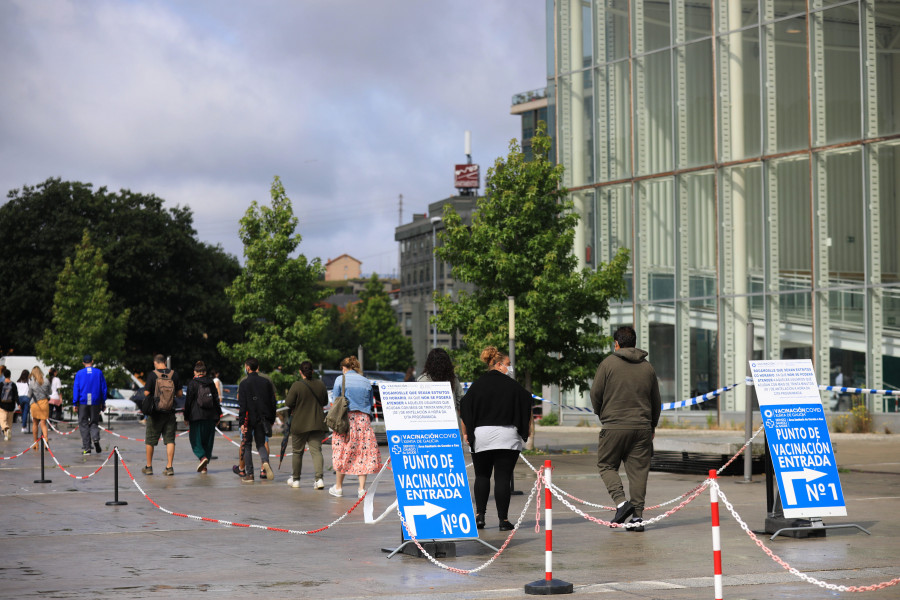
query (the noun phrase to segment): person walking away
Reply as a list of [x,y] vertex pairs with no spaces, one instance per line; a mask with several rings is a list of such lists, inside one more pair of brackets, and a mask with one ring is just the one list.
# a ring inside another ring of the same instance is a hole
[[101,414],[104,408],[107,395],[107,383],[101,370],[93,366],[93,356],[87,353],[83,358],[83,368],[75,374],[73,386],[73,405],[77,412],[79,429],[82,440],[82,455],[89,455],[91,451],[91,440],[93,442],[96,453],[101,453],[99,423]]
[[[656,372],[646,359],[648,352],[636,348],[636,332],[631,326],[622,326],[614,334],[614,352],[603,360],[598,367],[591,388],[590,395],[594,411],[599,417],[602,429],[598,441],[598,468],[600,476],[616,506],[613,522],[621,524],[631,517],[631,523],[641,524],[652,453],[652,444],[661,411],[661,400]],[[621,478],[618,472],[623,461],[629,485],[630,500],[626,498]],[[627,529],[639,532],[645,531],[642,524]]]
[[511,494],[511,482],[519,454],[528,438],[531,418],[532,395],[514,380],[509,357],[491,345],[481,352],[480,359],[488,366],[488,371],[475,381],[461,400],[460,413],[465,428],[464,439],[470,445],[475,475],[475,486],[474,490],[477,528],[484,529],[487,503],[490,493],[490,480],[493,471],[494,485],[494,498],[501,531],[509,531],[515,527],[507,520]]
[[29,389],[28,383],[29,377],[29,373],[27,369],[23,369],[18,380],[16,381],[16,385],[18,393],[18,401],[20,409],[21,429],[21,433],[32,433],[32,426],[30,414],[30,400],[28,391]]
[[363,376],[361,366],[356,356],[350,356],[342,360],[341,366],[346,382],[346,390],[342,389],[342,378],[336,378],[333,390],[333,398],[344,396],[348,399],[348,409],[349,431],[344,434],[332,433],[333,466],[336,472],[336,483],[329,490],[329,494],[338,497],[343,496],[342,486],[345,475],[349,474],[358,476],[357,498],[362,498],[365,493],[365,484],[368,474],[377,473],[382,467],[381,457],[374,431],[371,426],[370,422],[374,401],[371,382]]
[[273,384],[259,374],[259,361],[251,356],[245,362],[244,368],[247,376],[239,385],[238,393],[239,411],[239,421],[246,429],[242,446],[243,470],[241,477],[242,482],[251,484],[255,481],[251,447],[254,440],[260,457],[262,471],[270,482],[274,480],[274,473],[269,463],[269,455],[265,439],[271,435],[271,429],[276,417],[276,403]]
[[[45,377],[41,369],[36,365],[32,370],[28,385],[29,389],[30,406],[30,410],[33,421],[33,430],[34,448],[38,448],[38,442],[42,434],[44,440],[49,440],[49,435],[47,421],[49,417],[49,399],[51,387],[50,381]],[[99,437],[96,445],[99,454]]]
[[51,368],[48,372],[47,377],[51,382],[50,409],[50,419],[58,421],[62,421],[62,402],[61,389],[62,385],[56,368]]
[[11,373],[5,366],[2,370],[2,382],[0,382],[0,427],[5,441],[9,441],[11,437],[11,428],[17,401],[17,388],[15,384],[11,379]]
[[207,369],[204,361],[198,361],[194,367],[194,378],[188,383],[184,411],[184,418],[189,427],[189,438],[193,452],[200,462],[197,467],[197,472],[207,473],[207,466],[212,457],[215,435],[215,427],[221,415],[220,397],[214,381],[212,377],[207,376]]
[[325,421],[324,407],[328,404],[327,389],[322,381],[314,377],[313,367],[311,361],[303,361],[298,369],[302,379],[293,383],[286,396],[286,405],[291,415],[290,434],[292,447],[292,475],[288,480],[288,485],[299,489],[304,449],[308,444],[315,472],[313,487],[318,490],[324,489],[323,473],[324,469],[324,461],[322,451],[322,442],[328,431]]
[[144,389],[145,438],[146,466],[142,468],[142,474],[153,475],[152,462],[155,448],[161,436],[166,447],[166,467],[164,472],[165,476],[174,476],[173,464],[175,448],[176,426],[176,404],[175,399],[183,394],[177,372],[167,367],[166,360],[162,354],[158,354],[153,357],[154,369],[147,377]]

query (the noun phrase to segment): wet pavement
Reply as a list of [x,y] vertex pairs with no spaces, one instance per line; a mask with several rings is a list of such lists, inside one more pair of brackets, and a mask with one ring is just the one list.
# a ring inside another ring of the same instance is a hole
[[[89,479],[73,479],[45,455],[47,483],[40,483],[40,454],[32,451],[16,459],[0,461],[0,504],[4,517],[0,536],[0,598],[243,598],[255,594],[262,598],[522,598],[525,584],[544,578],[544,532],[535,533],[535,501],[528,508],[521,527],[501,555],[475,575],[461,575],[435,566],[426,559],[399,554],[388,561],[382,548],[400,545],[400,523],[395,511],[376,524],[364,524],[361,505],[337,524],[311,536],[232,526],[167,514],[142,495],[123,468],[119,467],[119,497],[127,506],[106,506],[114,497],[113,460]],[[609,528],[584,519],[554,499],[554,577],[575,584],[574,597],[649,599],[713,598],[709,491],[705,491],[684,508],[641,533]],[[185,436],[176,441],[175,477],[162,476],[164,447],[157,448],[153,477],[139,474],[144,461],[144,443],[102,434],[103,454],[82,457],[78,435],[52,435],[50,444],[63,466],[74,475],[85,476],[97,470],[117,444],[129,469],[152,501],[169,511],[212,519],[294,530],[315,530],[335,521],[355,504],[356,498],[335,498],[313,488],[309,456],[299,490],[284,484],[291,471],[288,456],[274,482],[243,484],[231,472],[238,449],[220,435],[216,441],[216,455],[206,475],[196,473],[197,462]],[[900,436],[835,434],[833,440],[849,516],[825,519],[827,524],[856,523],[872,532],[871,537],[854,529],[828,530],[827,537],[815,539],[759,536],[772,551],[801,572],[835,585],[863,587],[900,576]],[[763,553],[721,503],[725,599],[851,597],[853,593],[824,590],[795,577]],[[537,447],[568,452],[552,454],[554,483],[572,495],[600,505],[611,503],[597,476],[594,456],[597,428],[541,428],[536,435]],[[753,532],[763,529],[765,517],[765,483],[756,475],[753,483],[743,484],[741,476],[720,479],[722,491]],[[701,483],[703,476],[651,472],[648,493],[648,506],[678,497]],[[470,540],[456,544],[457,556],[439,560],[456,569],[475,569],[491,559],[492,551]],[[525,494],[513,497],[509,518],[518,518],[534,485],[534,476],[520,459],[515,486]],[[742,433],[660,430],[657,437],[670,445],[707,436],[740,440]],[[374,495],[376,516],[393,502],[393,484],[387,472]],[[481,538],[500,548],[508,534],[499,531],[492,504]],[[0,456],[11,456],[27,448],[29,437],[14,429],[12,441],[0,443]],[[900,597],[900,585],[856,596],[875,599]],[[141,425],[116,425],[114,432],[134,438],[144,437]],[[612,512],[574,503],[592,518],[609,519]],[[644,514],[646,520],[676,506],[678,502]],[[544,456],[528,456],[533,465],[543,464]],[[344,488],[349,492],[357,486],[349,475]],[[330,466],[330,448],[325,446],[326,466]],[[326,489],[335,477],[326,472]],[[273,438],[272,451],[281,443]]]

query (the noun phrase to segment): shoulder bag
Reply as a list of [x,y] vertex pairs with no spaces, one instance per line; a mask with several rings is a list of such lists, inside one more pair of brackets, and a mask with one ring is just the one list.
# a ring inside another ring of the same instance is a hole
[[345,375],[342,373],[342,389],[341,396],[334,398],[332,406],[325,419],[326,425],[336,433],[341,434],[346,434],[349,430],[348,401],[346,397],[346,388]]

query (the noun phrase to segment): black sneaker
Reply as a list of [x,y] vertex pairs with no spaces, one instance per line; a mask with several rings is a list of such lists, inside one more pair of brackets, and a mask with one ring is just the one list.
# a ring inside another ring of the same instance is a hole
[[101,454],[102,452],[101,446],[99,441],[95,441],[94,444],[94,448],[97,454]]
[[613,519],[612,518],[612,523],[616,523],[619,524],[623,523],[630,517],[634,514],[634,507],[629,501],[625,501],[621,506],[617,508],[616,513]]
[[[638,526],[630,527],[626,528],[627,531],[638,532],[644,532],[645,530],[644,525],[636,525]],[[630,523],[635,524],[643,522],[642,518],[636,517],[631,519]]]
[[506,520],[501,520],[499,524],[499,530],[502,531],[510,531],[514,529],[514,526],[510,521]]
[[91,450],[89,449],[84,449],[82,452],[83,456],[86,456],[91,454]]

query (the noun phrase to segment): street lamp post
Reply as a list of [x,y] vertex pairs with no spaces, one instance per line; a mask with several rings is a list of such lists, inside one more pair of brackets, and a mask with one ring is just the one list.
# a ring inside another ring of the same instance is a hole
[[432,242],[433,268],[433,284],[432,307],[432,326],[433,348],[437,348],[437,328],[435,320],[436,318],[436,303],[437,281],[437,268],[436,245],[436,227],[443,219],[439,216],[431,217],[433,239]]

